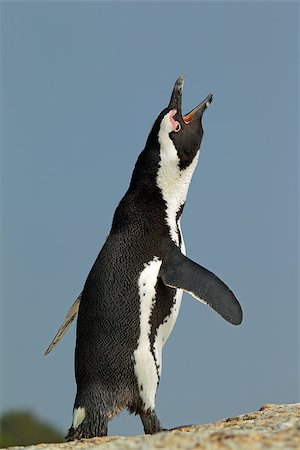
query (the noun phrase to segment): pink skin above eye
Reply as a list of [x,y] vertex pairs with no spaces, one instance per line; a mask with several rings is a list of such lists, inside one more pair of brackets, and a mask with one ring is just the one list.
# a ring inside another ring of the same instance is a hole
[[173,129],[173,131],[179,131],[181,127],[179,122],[173,119],[174,115],[178,112],[177,111],[176,109],[172,110],[171,110],[169,114],[169,118],[171,125]]

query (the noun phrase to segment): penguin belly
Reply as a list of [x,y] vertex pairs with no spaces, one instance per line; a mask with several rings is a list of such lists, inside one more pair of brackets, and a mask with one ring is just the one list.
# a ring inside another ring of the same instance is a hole
[[159,272],[162,261],[155,257],[146,265],[139,278],[140,316],[140,331],[137,348],[134,352],[134,369],[141,400],[145,411],[155,409],[155,397],[161,374],[162,366],[162,349],[169,337],[176,321],[181,303],[182,291],[165,287],[159,278]]
[[155,396],[159,378],[155,356],[150,340],[151,330],[151,322],[152,312],[157,302],[157,284],[159,272],[162,261],[155,256],[152,261],[148,262],[141,273],[138,281],[140,305],[140,332],[137,347],[133,354],[134,364],[134,370],[138,386],[141,399],[145,410],[153,409],[155,404]]
[[[172,331],[178,316],[182,299],[183,289],[171,289],[165,286],[159,278],[159,272],[162,261],[155,257],[146,265],[139,278],[140,316],[140,334],[137,348],[134,353],[135,367],[135,373],[140,395],[145,411],[155,409],[155,397],[162,371],[162,351]],[[177,245],[180,240],[180,249],[185,254],[185,246],[179,222],[177,225]]]

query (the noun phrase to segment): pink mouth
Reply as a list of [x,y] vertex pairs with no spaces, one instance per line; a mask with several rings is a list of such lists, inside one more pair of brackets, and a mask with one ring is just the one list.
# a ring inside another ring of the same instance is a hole
[[176,109],[172,110],[171,110],[169,114],[169,119],[172,127],[175,132],[179,131],[181,127],[180,123],[173,118],[177,111]]

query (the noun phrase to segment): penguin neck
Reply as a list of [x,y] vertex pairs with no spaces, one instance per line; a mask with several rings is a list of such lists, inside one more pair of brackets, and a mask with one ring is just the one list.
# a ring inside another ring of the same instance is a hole
[[168,226],[170,238],[178,245],[180,240],[178,223],[185,203],[191,179],[199,158],[199,149],[190,165],[183,169],[180,168],[180,161],[174,144],[168,134],[160,132],[158,136],[160,147],[160,161],[156,179],[156,183],[159,188],[166,206],[165,211],[165,221]]

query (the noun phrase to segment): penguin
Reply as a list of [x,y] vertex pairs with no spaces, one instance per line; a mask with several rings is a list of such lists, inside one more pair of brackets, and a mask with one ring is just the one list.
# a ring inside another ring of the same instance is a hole
[[128,189],[115,211],[110,232],[87,278],[82,292],[72,306],[61,328],[47,350],[51,350],[65,332],[77,313],[75,361],[75,374],[77,390],[73,411],[73,421],[66,437],[68,441],[107,435],[109,421],[125,409],[140,416],[145,434],[153,434],[164,430],[155,412],[155,399],[162,372],[162,350],[172,331],[179,312],[183,292],[187,292],[200,301],[208,305],[232,325],[241,324],[243,315],[240,304],[231,290],[215,275],[186,256],[180,222],[192,176],[198,161],[203,132],[202,123],[203,114],[213,100],[210,93],[202,102],[186,115],[182,115],[182,95],[184,79],[181,75],[175,83],[168,106],[158,115],[147,138],[146,143],[136,162]]

